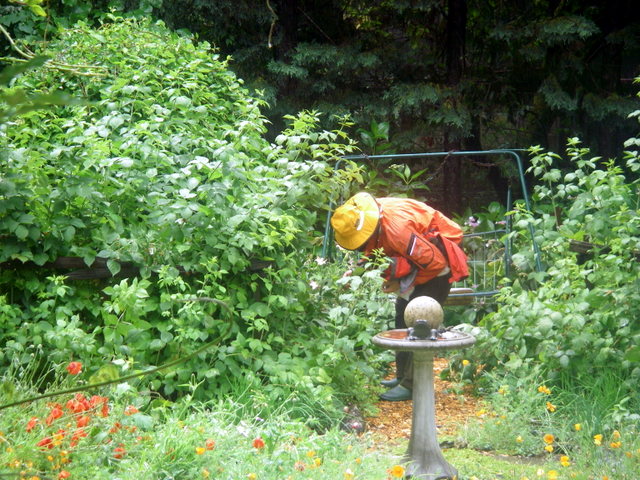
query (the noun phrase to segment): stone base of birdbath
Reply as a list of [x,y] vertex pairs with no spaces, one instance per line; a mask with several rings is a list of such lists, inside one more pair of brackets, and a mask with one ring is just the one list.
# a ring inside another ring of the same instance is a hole
[[435,340],[422,339],[418,340],[409,340],[405,328],[381,333],[373,337],[373,343],[387,349],[413,352],[413,393],[412,426],[411,435],[407,452],[404,459],[406,466],[405,470],[407,478],[437,480],[444,479],[453,480],[457,478],[457,470],[444,459],[437,439],[435,417],[435,399],[433,365],[433,359],[435,354],[442,351],[466,348],[475,343],[475,338],[467,333],[451,331],[445,332]]

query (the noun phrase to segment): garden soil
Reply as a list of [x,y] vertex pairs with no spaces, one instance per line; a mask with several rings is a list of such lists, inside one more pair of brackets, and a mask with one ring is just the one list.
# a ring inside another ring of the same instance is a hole
[[[481,399],[475,397],[468,393],[460,393],[454,390],[451,383],[440,378],[440,373],[447,365],[447,360],[443,358],[434,358],[434,367],[437,436],[454,436],[457,429],[466,423],[467,419],[475,416],[480,408]],[[410,438],[412,419],[412,401],[393,402],[380,401],[376,406],[378,410],[377,415],[365,418],[368,432],[373,433],[376,440],[387,445],[405,442]],[[389,371],[395,371],[392,367]]]

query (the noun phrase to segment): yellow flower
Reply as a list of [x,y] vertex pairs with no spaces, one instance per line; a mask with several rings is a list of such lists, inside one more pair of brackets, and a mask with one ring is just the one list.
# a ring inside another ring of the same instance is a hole
[[600,446],[602,443],[603,435],[601,434],[597,434],[593,437],[595,445]]
[[570,460],[568,456],[561,456],[560,461],[560,462],[563,467],[567,467],[571,465],[571,464]]
[[355,463],[357,464],[361,464],[362,463],[362,459],[359,457],[355,459]]
[[522,436],[518,436],[517,438],[516,436],[516,442],[518,443],[522,443],[523,441],[523,440]]
[[544,442],[547,444],[552,444],[555,440],[555,438],[553,434],[545,434],[543,438]]
[[551,390],[547,387],[544,385],[542,385],[538,387],[538,392],[548,395],[552,394],[551,393]]
[[582,427],[583,426],[579,423],[576,423],[574,426],[575,431],[581,431]]
[[618,430],[614,430],[612,434],[612,438],[615,440],[616,440],[620,439],[621,435],[619,431]]
[[508,392],[508,388],[506,387],[501,387],[498,389],[498,393],[502,395],[504,395]]
[[463,359],[462,361],[462,365],[464,366],[468,366],[470,363],[470,361],[466,359]]
[[250,473],[247,475],[247,479],[250,480],[255,480],[257,479],[257,475],[254,473]]
[[354,479],[354,475],[351,469],[347,469],[344,473],[344,480],[352,480]]
[[546,407],[549,412],[555,412],[556,410],[556,406],[552,404],[553,403],[547,401],[546,403]]
[[195,449],[197,454],[200,455],[204,454],[206,450],[204,447],[196,447],[196,449]]
[[318,467],[322,465],[322,459],[317,457],[315,458],[314,459],[314,464],[317,468]]
[[404,467],[403,467],[399,465],[394,465],[388,472],[391,476],[396,478],[400,478],[404,477],[405,471]]
[[202,477],[205,478],[209,478],[210,474],[210,473],[205,467],[202,471]]
[[316,453],[315,451],[311,450],[309,451],[307,451],[306,456],[310,458],[311,458],[315,457]]
[[552,453],[554,449],[554,447],[552,445],[548,445],[543,448],[549,453]]
[[547,479],[550,480],[557,480],[558,476],[558,472],[555,470],[549,470],[547,473]]

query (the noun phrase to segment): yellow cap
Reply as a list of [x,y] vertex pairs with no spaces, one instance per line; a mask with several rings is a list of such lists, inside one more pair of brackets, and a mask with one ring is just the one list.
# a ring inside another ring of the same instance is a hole
[[336,209],[331,219],[331,224],[334,230],[336,242],[342,247],[348,250],[357,250],[366,243],[376,230],[379,220],[380,215],[379,208],[373,196],[365,192],[360,192],[349,199],[341,206]]

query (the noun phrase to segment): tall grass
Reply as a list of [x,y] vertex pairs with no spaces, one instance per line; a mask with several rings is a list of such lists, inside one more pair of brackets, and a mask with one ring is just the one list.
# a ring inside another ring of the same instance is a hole
[[581,378],[564,378],[554,386],[546,385],[539,371],[525,378],[509,375],[488,377],[492,393],[486,397],[486,406],[461,430],[457,439],[458,445],[506,454],[528,457],[540,463],[557,463],[559,478],[594,479],[640,479],[640,422],[638,398],[629,398],[621,387],[621,378],[614,368],[598,376]]

